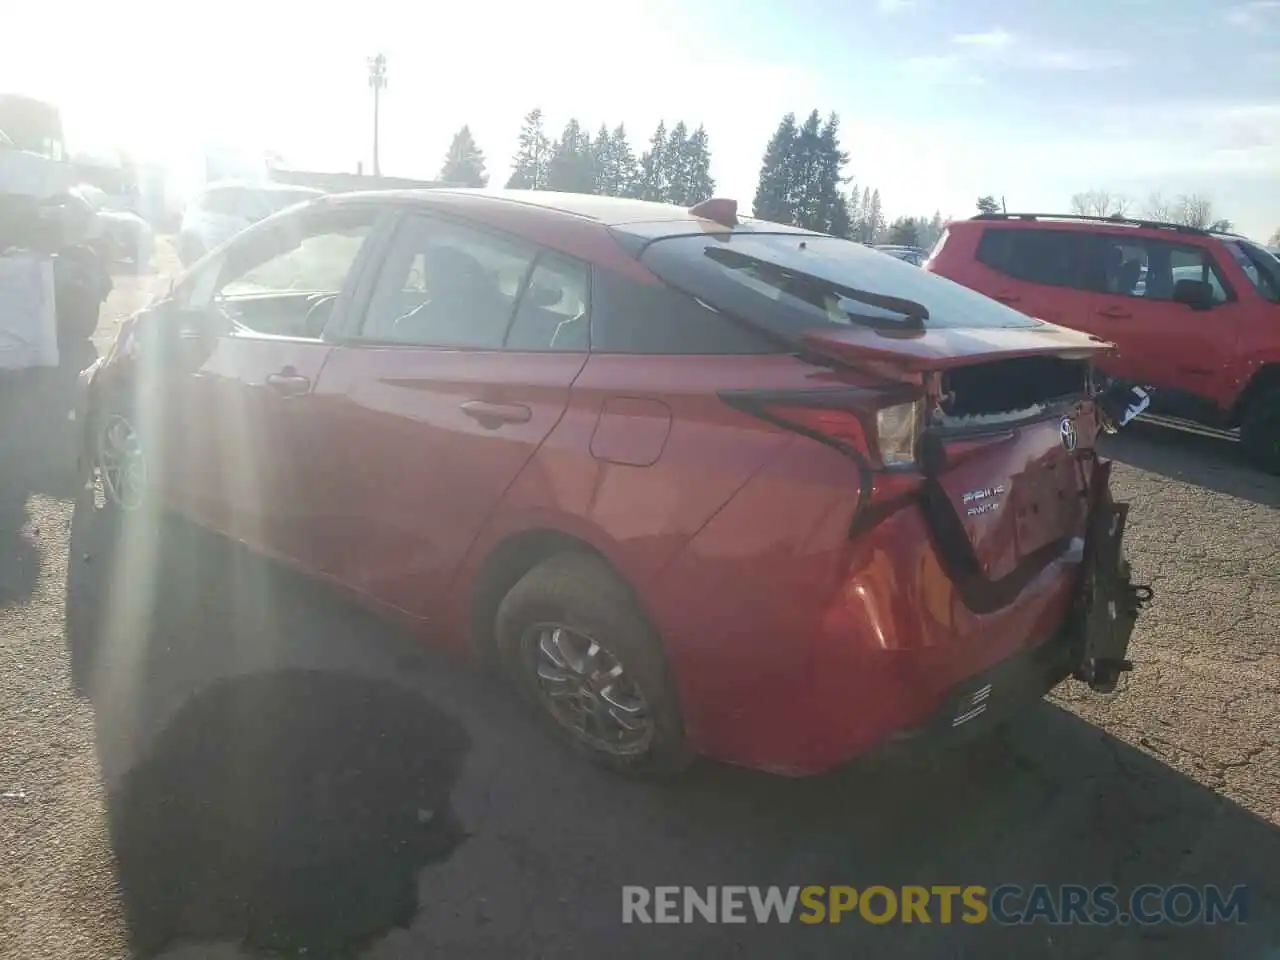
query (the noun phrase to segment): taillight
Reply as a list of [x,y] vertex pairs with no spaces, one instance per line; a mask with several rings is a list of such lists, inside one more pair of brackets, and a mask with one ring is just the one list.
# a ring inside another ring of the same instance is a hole
[[881,461],[886,466],[902,466],[914,464],[923,415],[923,398],[883,407],[876,410],[877,439]]
[[915,465],[925,406],[923,396],[914,388],[884,390],[850,389],[787,392],[724,392],[720,396],[734,407],[833,447],[856,461],[863,476],[864,491],[853,529],[862,531],[918,493],[924,478]]

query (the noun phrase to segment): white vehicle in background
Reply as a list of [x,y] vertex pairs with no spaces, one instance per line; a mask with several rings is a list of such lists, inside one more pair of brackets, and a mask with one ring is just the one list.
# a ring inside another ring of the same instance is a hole
[[322,195],[323,191],[301,186],[275,183],[226,182],[209,184],[189,203],[184,212],[179,236],[178,253],[184,265],[190,265],[208,252],[253,224],[280,210]]

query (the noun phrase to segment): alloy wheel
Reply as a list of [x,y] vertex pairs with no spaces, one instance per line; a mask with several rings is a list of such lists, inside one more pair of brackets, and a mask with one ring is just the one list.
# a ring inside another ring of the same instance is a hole
[[125,511],[133,511],[142,505],[147,485],[147,466],[138,432],[127,418],[119,414],[110,414],[104,420],[98,432],[97,457],[97,468],[104,496],[114,505]]
[[556,623],[538,623],[525,630],[521,645],[528,665],[535,675],[538,692],[545,707],[557,721],[584,744],[615,756],[631,756],[643,753],[649,748],[654,736],[653,717],[643,695],[615,656],[603,646],[580,631]]

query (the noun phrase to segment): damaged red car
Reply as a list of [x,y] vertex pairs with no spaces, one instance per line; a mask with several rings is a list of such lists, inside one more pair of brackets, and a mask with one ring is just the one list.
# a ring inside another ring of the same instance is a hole
[[82,376],[83,463],[123,521],[143,509],[170,509],[325,581],[434,638],[498,663],[551,729],[613,769],[659,775],[702,756],[792,775],[820,772],[883,745],[917,736],[945,738],[1010,715],[1071,675],[1105,692],[1128,667],[1128,637],[1150,590],[1132,583],[1122,549],[1126,506],[1112,501],[1090,368],[1108,343],[1030,318],[949,281],[849,241],[738,216],[734,202],[716,199],[690,208],[552,193],[429,191],[328,196],[270,217],[199,260],[158,302],[125,323],[109,353]]

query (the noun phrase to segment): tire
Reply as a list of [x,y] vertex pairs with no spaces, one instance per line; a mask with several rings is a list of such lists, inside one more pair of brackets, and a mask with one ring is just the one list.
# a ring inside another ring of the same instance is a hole
[[[693,759],[685,738],[676,689],[657,636],[626,587],[602,561],[585,553],[564,553],[542,562],[518,581],[499,605],[496,621],[498,660],[521,692],[561,738],[592,761],[620,774],[649,778],[669,777],[683,770]],[[573,678],[566,683],[539,678],[538,667]],[[550,697],[548,688],[580,690],[575,696]],[[614,719],[620,715],[643,730],[625,729]],[[582,673],[584,659],[591,659],[595,666]],[[592,640],[598,646],[593,658],[589,652]],[[573,656],[586,649],[587,658]],[[609,700],[628,709],[610,707]],[[577,723],[568,715],[579,713]]]
[[[143,512],[151,506],[152,499],[149,495],[149,465],[133,405],[120,398],[105,398],[98,411],[93,414],[88,441],[90,465],[90,478],[94,480],[96,505],[106,514],[114,518]],[[132,437],[137,459],[125,455],[128,435]]]
[[1253,399],[1246,407],[1241,425],[1241,441],[1247,457],[1257,468],[1274,475],[1280,475],[1280,387],[1270,387]]

